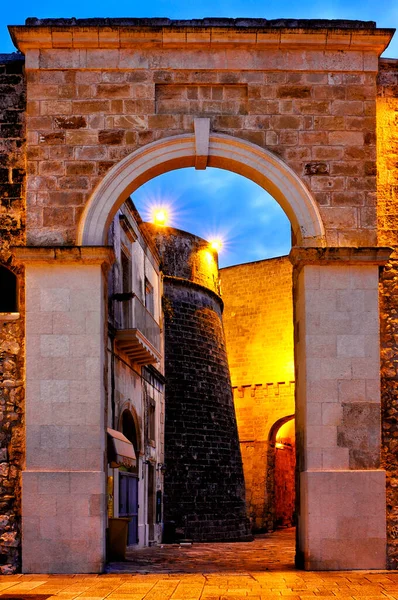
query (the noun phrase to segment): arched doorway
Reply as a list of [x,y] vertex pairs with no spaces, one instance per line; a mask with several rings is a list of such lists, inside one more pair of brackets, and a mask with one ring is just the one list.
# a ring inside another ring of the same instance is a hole
[[[310,193],[297,176],[285,163],[271,153],[245,141],[219,134],[210,134],[208,138],[208,166],[220,167],[247,177],[271,193],[279,202],[290,219],[295,241],[300,245],[324,246],[325,242],[323,225],[317,206]],[[150,179],[162,173],[183,167],[195,166],[197,159],[196,136],[183,135],[165,139],[147,146],[129,156],[109,171],[92,196],[83,213],[78,232],[78,241],[84,245],[98,245],[104,242],[109,223],[118,207],[129,194]],[[199,129],[202,120],[196,120]]]
[[[349,432],[350,413],[344,407],[345,389],[337,385],[341,378],[349,380],[367,371],[365,363],[356,361],[363,334],[353,322],[369,322],[350,314],[350,300],[338,304],[350,326],[353,338],[345,339],[336,319],[337,297],[352,298],[356,289],[377,291],[378,265],[384,263],[386,254],[376,249],[325,249],[324,229],[316,203],[300,179],[283,161],[257,146],[230,136],[210,134],[206,154],[208,164],[237,172],[251,179],[269,191],[280,202],[292,224],[296,246],[291,253],[294,271],[295,341],[296,375],[296,410],[299,482],[298,539],[298,564],[307,568],[349,568],[373,564],[367,534],[357,523],[354,539],[361,552],[342,557],[339,548],[346,545],[344,524],[347,511],[341,501],[342,488],[352,490],[346,501],[353,511],[359,511],[363,518],[370,518],[379,532],[377,565],[384,564],[381,552],[385,547],[385,531],[381,524],[380,512],[374,512],[375,488],[378,508],[384,506],[384,472],[361,469],[350,447],[356,443]],[[104,323],[103,302],[105,284],[101,269],[111,259],[109,250],[103,247],[108,226],[117,209],[131,192],[151,177],[174,168],[201,164],[200,143],[192,134],[163,139],[134,152],[111,169],[92,195],[81,217],[78,239],[79,248],[50,249],[47,254],[24,248],[18,254],[26,264],[42,264],[55,259],[51,277],[32,268],[27,270],[29,303],[35,307],[34,289],[59,280],[60,271],[64,270],[68,277],[62,277],[63,285],[75,290],[77,283],[90,286],[90,313],[93,306]],[[103,549],[105,515],[101,512],[91,533],[95,541],[91,558],[84,568],[101,569],[104,554]],[[103,367],[103,338],[100,331],[95,339],[83,340],[82,352],[92,342],[92,362],[100,373]],[[373,295],[360,311],[370,313],[370,323],[377,322],[377,296]],[[98,459],[91,490],[102,492],[105,478]],[[104,392],[100,376],[90,391],[93,403],[103,402]],[[67,354],[70,333],[67,329],[59,341],[62,355]],[[27,465],[35,465],[34,441],[27,449]],[[100,425],[95,434],[99,460],[103,437]],[[25,480],[36,481],[38,474],[33,469],[24,471]],[[371,467],[377,464],[377,449],[375,444],[368,462]],[[330,346],[324,343],[325,327],[335,342]],[[374,351],[379,343],[375,333],[368,340]],[[379,420],[373,416],[369,423],[375,431],[379,429]],[[326,301],[325,289],[332,289],[333,303]],[[373,482],[371,499],[366,494],[370,476]],[[35,497],[26,493],[25,503],[34,505]],[[332,411],[322,404],[337,404],[340,411]],[[26,564],[34,565],[29,554],[25,552]],[[58,474],[61,481],[69,476],[69,471]],[[337,526],[330,531],[327,526],[331,519]],[[378,379],[378,372],[372,374],[372,381]],[[28,391],[35,385],[28,379]],[[78,478],[72,475],[74,490]],[[25,547],[29,548],[30,541],[25,536]],[[82,271],[91,277],[81,278]],[[335,499],[331,505],[330,492]],[[363,498],[359,507],[357,497]]]
[[295,434],[295,428],[294,415],[280,420],[275,424],[271,431],[270,450],[273,454],[273,467],[271,475],[272,481],[274,528],[289,527],[295,525],[295,470],[296,463]]
[[138,457],[140,452],[140,440],[139,429],[137,424],[137,420],[129,409],[125,409],[122,413],[120,418],[121,422],[121,431],[127,438],[133,444],[136,456]]
[[140,443],[139,432],[137,430],[135,420],[132,413],[129,409],[125,409],[122,413],[120,419],[121,431],[129,441],[133,444],[136,457],[136,465],[134,469],[128,469],[120,468],[118,475],[118,499],[119,503],[118,512],[119,517],[129,518],[127,544],[129,546],[138,544],[139,540],[139,456]]
[[[377,264],[383,263],[385,256],[360,250],[336,251],[324,250],[325,242],[324,228],[316,202],[299,178],[284,162],[267,151],[247,142],[225,135],[208,133],[208,119],[196,119],[195,124],[195,135],[179,135],[155,142],[131,154],[110,170],[91,197],[83,212],[78,233],[78,243],[84,245],[100,245],[105,242],[108,223],[127,195],[150,178],[172,169],[202,164],[201,158],[205,152],[207,165],[229,169],[251,179],[271,193],[284,209],[292,225],[295,247],[291,254],[294,270],[295,341],[296,376],[296,412],[298,455],[298,533],[297,564],[310,568],[321,568],[326,565],[359,564],[356,558],[342,560],[336,540],[344,539],[344,530],[339,534],[328,531],[324,522],[308,516],[314,514],[312,506],[330,514],[330,502],[325,496],[320,503],[318,490],[323,488],[321,481],[338,480],[349,466],[349,442],[337,436],[338,423],[329,413],[318,421],[308,420],[308,403],[325,402],[325,398],[320,390],[324,381],[328,387],[336,385],[340,375],[339,370],[330,370],[329,351],[335,359],[332,349],[325,349],[326,356],[321,355],[322,369],[316,366],[318,354],[313,354],[313,348],[323,343],[322,330],[316,327],[316,322],[334,322],[334,304],[325,303],[323,288],[344,289],[350,296],[352,287],[350,282],[363,275],[358,272],[367,267],[373,288],[377,289]],[[365,486],[366,471],[356,470],[347,475],[355,488]],[[366,539],[359,528],[354,537],[362,548],[360,563],[367,562]],[[344,521],[337,487],[334,521],[340,523]],[[342,346],[337,346],[337,364],[343,363],[347,366],[345,350]],[[380,474],[377,486],[382,494],[384,474]],[[331,325],[334,337],[340,335],[338,327]],[[371,504],[366,503],[360,510],[367,514]],[[330,540],[327,551],[321,542],[324,538]],[[351,355],[352,364],[349,368],[353,374],[355,357]]]

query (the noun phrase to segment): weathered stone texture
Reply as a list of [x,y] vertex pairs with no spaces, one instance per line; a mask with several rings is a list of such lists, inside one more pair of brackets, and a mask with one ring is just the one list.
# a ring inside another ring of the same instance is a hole
[[[217,258],[203,239],[165,227],[154,234],[164,274],[165,355],[166,397],[165,436],[165,459],[167,467],[165,474],[164,522],[174,521],[183,536],[199,541],[222,541],[247,539],[249,535],[248,522],[246,515],[244,481],[222,323],[222,301],[212,289],[214,282],[210,278],[208,287],[204,286],[206,270],[212,275],[217,273]],[[211,261],[201,261],[200,251],[208,251]]]
[[221,288],[225,307],[223,317],[232,383],[233,387],[273,384],[294,381],[293,334],[292,267],[287,256],[220,269]]
[[[193,134],[193,117],[210,117],[212,131],[247,140],[278,155],[297,173],[316,199],[326,231],[326,243],[329,247],[397,245],[398,222],[397,209],[397,61],[381,61],[377,104],[376,99],[377,58],[392,33],[375,29],[374,24],[280,21],[209,20],[191,23],[112,21],[78,22],[74,20],[43,22],[32,20],[13,37],[27,50],[27,164],[28,245],[73,245],[84,205],[107,171],[124,157],[151,142],[180,134]],[[376,470],[379,426],[377,409],[366,402],[378,397],[378,331],[371,331],[372,338],[349,340],[343,320],[331,328],[337,346],[331,349],[313,334],[304,352],[302,339],[297,341],[298,366],[311,365],[299,380],[298,404],[304,399],[316,410],[299,410],[299,470],[304,472],[302,489],[309,525],[302,548],[308,568],[384,567],[384,472]],[[230,392],[225,393],[228,377],[217,280],[204,274],[201,260],[185,275],[174,273],[173,286],[166,280],[165,320],[170,330],[174,368],[166,374],[179,403],[169,402],[169,435],[175,445],[166,476],[175,481],[175,496],[167,518],[174,518],[185,534],[200,539],[241,539],[247,534],[242,473]],[[0,478],[0,571],[11,572],[19,566],[19,473],[23,456],[23,316],[19,320],[1,323],[0,354]],[[20,311],[23,315],[23,273],[13,264],[9,246],[24,244],[24,85],[21,60],[0,58],[0,260],[20,276]],[[398,567],[397,402],[397,308],[398,254],[396,250],[381,278],[382,332],[383,465],[387,473],[388,551],[390,567]],[[315,286],[306,305],[295,303],[301,329],[322,312],[322,327],[338,313],[354,313],[357,326],[369,313],[377,320],[376,296],[369,299],[358,284],[345,296],[345,284],[327,300]],[[273,376],[237,384],[238,398],[260,399],[270,382],[275,393],[282,378]],[[252,417],[242,401],[242,421],[248,431]],[[264,457],[268,437],[262,435],[257,456]],[[307,269],[305,289],[313,274],[322,277],[321,269]],[[328,381],[339,384],[328,402]],[[339,274],[328,268],[325,277],[335,282]],[[376,188],[376,120],[379,157]],[[339,529],[337,537],[327,529],[333,520]],[[248,436],[247,451],[254,458],[255,448]],[[211,519],[206,512],[209,498],[214,509]],[[39,564],[31,545],[30,564]],[[264,469],[257,478],[261,486],[267,477]],[[348,505],[341,500],[346,489],[350,492]],[[182,461],[188,451],[190,458],[188,470]],[[354,384],[345,386],[351,368]],[[315,357],[318,342],[325,355]],[[321,545],[324,556],[312,559]],[[329,405],[339,400],[341,413]],[[367,534],[373,529],[378,535],[376,542]],[[322,385],[316,387],[320,364]],[[208,427],[198,434],[200,420]],[[311,517],[318,508],[323,519]],[[371,284],[378,279],[375,266]],[[311,314],[311,304],[320,304]]]
[[160,228],[150,223],[145,223],[143,226],[145,229],[155,241],[161,258],[161,268],[165,274],[190,281],[206,288],[218,294],[220,293],[218,262],[217,254],[211,247],[207,241],[197,236],[169,227],[164,227]]
[[[238,44],[226,49],[205,44],[209,31],[195,33],[199,49],[184,48],[191,32],[171,32],[160,49],[157,44],[168,32],[149,29],[139,33],[148,37],[136,41],[137,47],[121,47],[85,48],[84,55],[77,49],[68,48],[69,39],[79,39],[80,31],[63,32],[65,42],[58,47],[40,49],[28,73],[29,206],[31,217],[28,234],[31,243],[52,244],[71,244],[76,238],[76,229],[83,207],[106,170],[137,149],[151,142],[171,136],[193,132],[193,118],[210,117],[212,131],[242,138],[269,150],[282,157],[311,190],[319,205],[329,245],[341,246],[372,245],[376,240],[375,124],[376,64],[372,67],[360,52],[338,54],[331,49],[325,54],[306,48],[305,57],[293,48],[282,60],[278,49],[254,45],[248,49]],[[90,164],[85,174],[72,173],[74,164],[82,160]],[[126,34],[133,45],[136,33],[114,30],[115,40]],[[272,35],[255,31],[247,36]],[[212,34],[215,40],[219,32],[216,28]]]
[[272,530],[276,525],[273,471],[268,462],[274,463],[274,450],[270,444],[270,431],[275,422],[288,415],[294,414],[293,302],[292,297],[292,267],[288,257],[283,257],[220,269],[222,295],[225,307],[223,317],[229,364],[234,392],[234,399],[245,477],[247,509],[254,529]]
[[388,264],[382,272],[380,284],[381,319],[381,384],[382,406],[382,462],[387,475],[387,527],[388,545],[387,552],[389,568],[398,568],[398,388],[398,252],[397,248],[398,238],[398,75],[398,60],[381,60],[378,81],[377,117],[378,169],[378,210],[379,244],[393,246],[394,252]]
[[24,151],[25,139],[25,86],[22,56],[15,55],[0,55],[0,264],[6,266],[16,273],[19,283],[19,305],[20,319],[7,321],[0,317],[0,573],[6,574],[17,572],[20,564],[20,520],[21,514],[20,477],[24,454],[23,414],[24,406],[24,334],[23,307],[24,286],[23,271],[13,263],[10,246],[24,244],[24,223],[25,219],[24,206],[25,159]]

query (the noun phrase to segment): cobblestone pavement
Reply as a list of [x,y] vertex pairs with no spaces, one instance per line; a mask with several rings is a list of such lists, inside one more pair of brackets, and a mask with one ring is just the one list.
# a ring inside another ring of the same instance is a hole
[[138,549],[130,548],[127,553],[126,562],[120,563],[111,563],[108,568],[108,572],[163,573],[205,573],[233,571],[240,572],[279,570],[294,570],[295,540],[295,528],[281,530],[271,534],[258,535],[253,542],[192,544],[192,546],[166,545]]
[[[0,599],[23,600],[124,600],[282,600],[315,600],[320,597],[324,600],[398,600],[398,571],[356,571],[310,572],[294,570],[291,561],[294,551],[293,534],[291,530],[257,538],[254,543],[240,544],[198,544],[189,548],[168,547],[171,556],[167,568],[174,568],[179,560],[180,572],[161,573],[159,564],[152,562],[152,573],[110,573],[103,575],[5,575],[0,577]],[[279,564],[269,559],[267,564],[263,564],[267,546],[270,552],[274,552]],[[186,572],[186,560],[192,570],[200,566],[206,567],[206,572]],[[277,548],[283,552],[282,559],[277,554]],[[136,556],[143,555],[145,551],[137,551]],[[200,547],[206,556],[206,560],[201,556]],[[160,555],[163,548],[154,548]],[[191,554],[196,546],[197,554]],[[258,561],[255,556],[262,552]],[[229,563],[231,569],[225,570]],[[210,546],[214,546],[213,553]]]

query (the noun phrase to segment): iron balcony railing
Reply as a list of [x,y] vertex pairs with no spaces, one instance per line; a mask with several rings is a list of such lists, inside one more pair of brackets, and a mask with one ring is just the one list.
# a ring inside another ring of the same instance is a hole
[[132,293],[125,293],[121,294],[115,294],[113,298],[119,306],[119,310],[115,309],[116,325],[117,332],[116,340],[121,348],[133,359],[142,364],[148,364],[159,360],[161,348],[161,336],[160,327],[152,315],[136,295]]

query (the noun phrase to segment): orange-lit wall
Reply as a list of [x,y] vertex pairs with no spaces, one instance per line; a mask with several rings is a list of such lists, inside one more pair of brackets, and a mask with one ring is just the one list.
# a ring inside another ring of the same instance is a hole
[[293,307],[292,298],[292,267],[287,256],[220,269],[222,297],[224,302],[223,318],[229,362],[244,470],[248,511],[255,529],[272,529],[274,525],[273,496],[268,486],[271,479],[268,469],[269,437],[271,428],[277,420],[294,413]]

